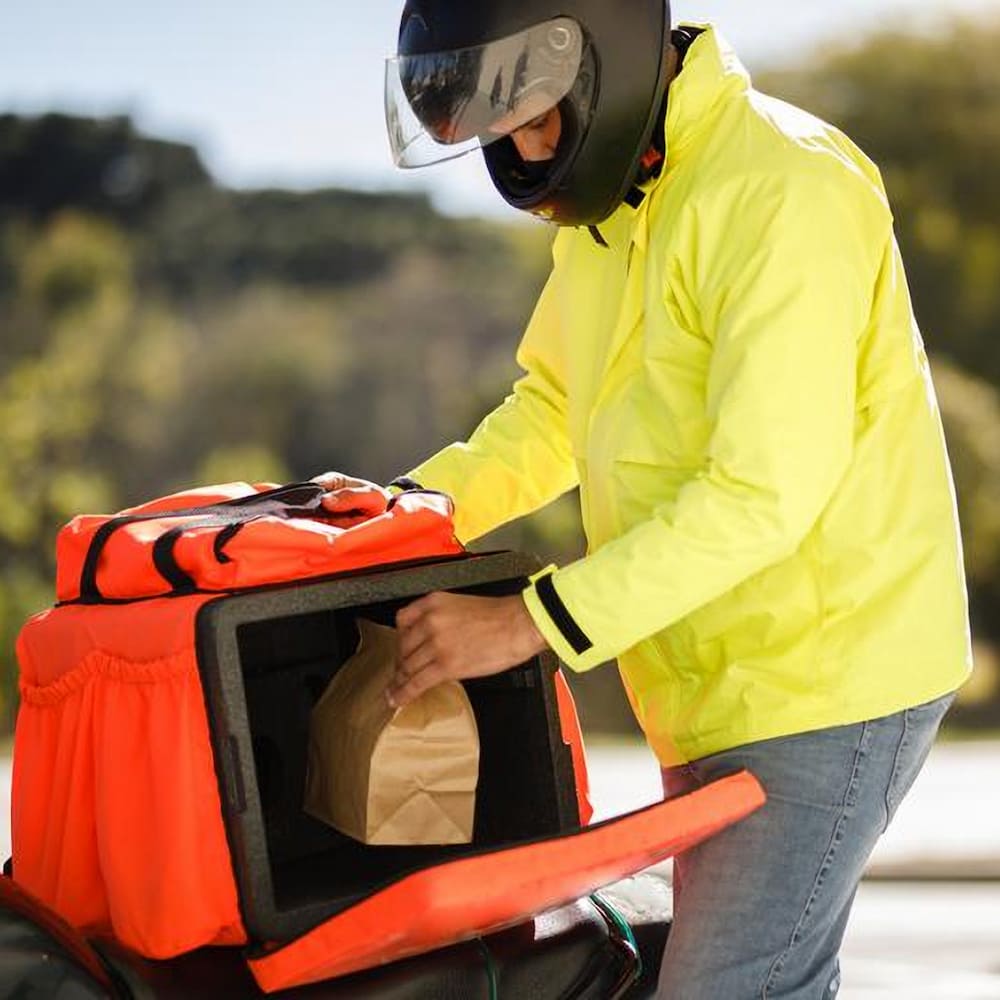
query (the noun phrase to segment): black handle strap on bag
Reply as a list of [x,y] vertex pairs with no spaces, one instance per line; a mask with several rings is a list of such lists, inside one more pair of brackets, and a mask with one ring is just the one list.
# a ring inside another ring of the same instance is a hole
[[327,491],[317,483],[307,482],[286,485],[272,490],[198,507],[124,515],[110,519],[98,528],[90,543],[81,572],[80,603],[99,603],[105,600],[97,584],[97,574],[100,558],[111,536],[120,528],[138,522],[179,518],[196,518],[171,528],[156,540],[153,547],[153,565],[170,586],[173,595],[191,592],[198,588],[195,582],[177,563],[173,553],[176,542],[184,531],[205,527],[223,527],[214,543],[215,556],[221,562],[229,562],[223,548],[245,524],[265,516],[287,518],[299,516],[314,517],[323,514],[322,498]]

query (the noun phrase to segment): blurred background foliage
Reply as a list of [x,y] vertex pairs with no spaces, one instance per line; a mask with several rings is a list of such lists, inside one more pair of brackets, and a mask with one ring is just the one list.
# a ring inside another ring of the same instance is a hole
[[[15,635],[27,615],[51,603],[55,532],[74,513],[112,510],[194,484],[239,479],[297,480],[333,468],[384,482],[468,430],[502,397],[515,374],[513,350],[547,271],[551,232],[543,226],[445,218],[422,196],[344,191],[228,190],[213,182],[194,148],[139,135],[128,118],[85,119],[55,113],[33,118],[0,116],[0,723],[9,726],[16,706]],[[932,359],[959,491],[980,669],[953,718],[964,727],[1000,727],[1000,513],[1000,59],[1000,21],[991,24],[958,22],[932,35],[881,34],[856,45],[820,51],[803,63],[760,75],[756,85],[836,122],[881,165],[890,194],[918,315]],[[547,559],[568,560],[583,551],[574,497],[483,542],[534,550]],[[633,725],[612,669],[575,680],[589,731],[629,732]]]

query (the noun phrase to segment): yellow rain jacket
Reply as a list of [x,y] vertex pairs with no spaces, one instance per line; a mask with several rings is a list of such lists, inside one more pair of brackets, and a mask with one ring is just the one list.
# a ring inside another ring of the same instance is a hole
[[945,694],[962,684],[971,662],[962,558],[951,477],[935,398],[878,169],[842,134],[809,114],[752,90],[746,70],[711,27],[695,40],[670,91],[666,128],[667,166],[636,209],[625,204],[598,228],[606,247],[585,229],[561,229],[554,243],[554,265],[517,355],[526,374],[466,443],[451,445],[409,475],[455,497],[458,534],[466,541],[547,503],[579,483],[589,554],[573,564],[541,574],[523,596],[541,632],[568,666],[580,672],[615,657],[638,720],[663,764],[704,756],[742,743],[879,717]]

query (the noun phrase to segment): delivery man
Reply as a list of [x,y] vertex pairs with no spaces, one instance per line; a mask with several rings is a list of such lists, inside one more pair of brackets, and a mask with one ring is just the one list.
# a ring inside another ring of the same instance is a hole
[[390,138],[398,164],[414,167],[480,148],[494,185],[510,205],[558,224],[553,268],[518,351],[524,375],[466,442],[447,447],[396,484],[442,490],[454,498],[457,533],[466,542],[579,486],[589,554],[571,565],[544,570],[519,596],[495,599],[434,593],[399,612],[400,664],[388,697],[399,705],[440,681],[501,672],[549,646],[576,672],[616,659],[628,695],[673,796],[745,766],[759,777],[770,798],[755,815],[675,859],[675,921],[663,966],[659,994],[672,1000],[833,997],[839,984],[838,951],[864,864],[925,759],[941,719],[971,667],[967,607],[952,482],[926,356],[913,316],[887,198],[877,169],[842,133],[802,111],[759,93],[721,35],[711,26],[671,28],[665,0],[406,0],[396,56],[388,65],[386,104]]

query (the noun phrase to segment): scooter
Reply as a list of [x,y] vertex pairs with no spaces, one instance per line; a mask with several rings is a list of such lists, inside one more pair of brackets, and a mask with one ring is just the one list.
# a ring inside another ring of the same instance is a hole
[[635,1000],[654,996],[671,916],[669,868],[659,866],[570,904],[547,912],[505,930],[363,972],[265,995],[248,970],[243,949],[228,947],[203,948],[166,961],[148,960],[108,938],[84,936],[6,877],[0,879],[0,996],[56,1000],[209,1000],[274,997],[283,1000],[551,1000]]

